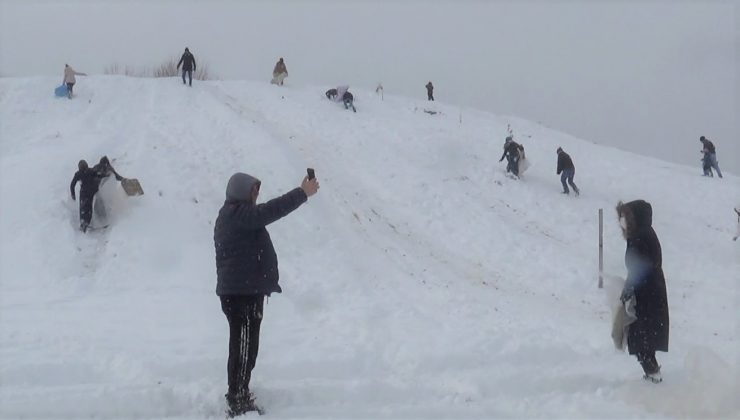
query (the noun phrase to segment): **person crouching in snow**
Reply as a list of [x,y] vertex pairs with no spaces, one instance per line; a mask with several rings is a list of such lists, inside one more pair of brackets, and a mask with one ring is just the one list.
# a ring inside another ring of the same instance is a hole
[[620,299],[623,305],[634,299],[636,320],[628,326],[627,343],[629,355],[636,355],[644,371],[644,379],[656,383],[662,382],[660,367],[655,357],[655,351],[668,351],[669,333],[669,314],[665,280],[662,268],[662,255],[660,242],[652,226],[652,206],[642,199],[626,203],[619,202],[616,209],[626,243],[625,263],[628,273]]
[[273,78],[271,81],[272,84],[276,84],[282,86],[285,78],[288,77],[288,73],[287,68],[282,57],[280,57],[274,68],[273,73]]
[[73,95],[73,88],[76,82],[75,75],[84,76],[88,75],[85,73],[75,71],[74,69],[67,64],[65,64],[63,83],[67,86],[67,94],[69,99],[72,99]]
[[350,108],[355,112],[356,112],[356,108],[353,104],[354,98],[352,94],[348,91],[345,91],[343,94],[342,99],[345,109],[350,109]]
[[507,158],[507,167],[506,169],[507,173],[511,172],[514,176],[519,177],[519,163],[520,155],[524,148],[514,141],[512,136],[508,136],[505,141],[504,147],[504,151],[499,161],[500,163],[505,158]]
[[559,147],[558,146],[557,153],[558,157],[557,166],[557,174],[560,175],[562,171],[561,180],[563,188],[563,194],[569,194],[568,184],[570,184],[577,197],[579,194],[579,190],[573,180],[575,173],[575,168],[570,156]]

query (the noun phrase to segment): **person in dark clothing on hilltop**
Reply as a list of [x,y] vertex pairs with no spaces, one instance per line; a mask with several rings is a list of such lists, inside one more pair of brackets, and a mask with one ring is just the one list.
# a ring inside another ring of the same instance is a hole
[[103,156],[98,164],[90,168],[85,160],[80,160],[78,164],[78,171],[76,172],[70,185],[71,198],[76,201],[75,188],[77,183],[81,181],[80,194],[80,229],[86,233],[91,221],[94,197],[98,191],[102,179],[113,174],[119,182],[123,179],[112,167],[107,157]]
[[179,69],[182,64],[182,76],[183,84],[186,84],[186,73],[189,78],[189,86],[192,86],[192,75],[195,70],[196,72],[196,63],[193,55],[186,46],[184,53],[183,52],[182,56],[176,67],[179,71]]
[[283,58],[281,56],[276,64],[275,64],[273,72],[273,78],[270,83],[282,86],[286,77],[288,77],[288,72]]
[[507,158],[507,173],[510,172],[514,175],[518,177],[519,173],[518,164],[521,150],[523,150],[523,147],[514,141],[512,136],[508,136],[505,141],[504,147],[504,151],[499,161],[500,163],[505,158]]
[[428,100],[429,101],[434,101],[433,91],[434,87],[431,81],[429,81],[425,86],[427,90]]
[[720,179],[722,176],[718,163],[716,155],[716,149],[713,143],[709,140],[704,137],[706,136],[701,136],[700,141],[703,146],[702,152],[704,156],[703,160],[704,172],[704,176],[712,176],[711,170],[706,167],[713,168],[717,173]]
[[659,364],[654,356],[656,351],[668,352],[669,332],[669,314],[665,280],[662,268],[662,255],[660,242],[652,226],[652,206],[642,199],[626,203],[619,202],[616,208],[626,243],[625,264],[628,272],[627,277],[620,299],[623,304],[634,300],[636,320],[629,325],[627,335],[628,350],[630,355],[636,355],[644,371],[644,379],[656,383],[662,382]]
[[258,351],[260,327],[263,316],[263,299],[273,293],[283,291],[279,285],[278,260],[266,226],[286,216],[295,210],[319,190],[317,179],[304,178],[300,187],[296,188],[281,196],[260,204],[256,203],[262,181],[244,173],[236,173],[229,179],[226,191],[226,199],[215,222],[214,236],[217,276],[216,294],[220,297],[222,309],[228,321],[230,332],[228,365],[228,392],[226,396],[229,417],[237,416],[249,411],[259,411],[249,390],[251,372],[255,366]]
[[342,99],[345,109],[350,109],[350,108],[354,111],[352,112],[357,112],[355,107],[353,103],[354,99],[353,94],[348,91],[344,91]]
[[561,147],[558,147],[557,152],[558,157],[557,166],[557,174],[560,175],[562,171],[561,180],[563,188],[563,194],[569,194],[568,183],[572,187],[577,197],[580,193],[578,188],[574,182],[575,168],[571,158],[567,153],[563,151]]

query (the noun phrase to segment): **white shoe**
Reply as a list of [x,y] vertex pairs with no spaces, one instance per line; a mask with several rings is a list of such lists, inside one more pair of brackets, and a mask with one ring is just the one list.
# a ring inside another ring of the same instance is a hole
[[662,382],[662,376],[659,370],[658,372],[650,374],[645,374],[643,377],[644,380],[657,384]]

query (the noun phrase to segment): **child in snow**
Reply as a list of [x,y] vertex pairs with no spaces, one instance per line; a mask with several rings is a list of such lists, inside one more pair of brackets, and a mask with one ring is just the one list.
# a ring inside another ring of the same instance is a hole
[[75,75],[85,76],[88,74],[84,73],[75,71],[74,69],[67,64],[65,64],[63,83],[67,85],[67,94],[69,99],[72,99],[73,95],[73,88],[76,82]]
[[425,86],[427,90],[428,100],[429,101],[434,101],[433,91],[434,87],[431,81],[429,81]]

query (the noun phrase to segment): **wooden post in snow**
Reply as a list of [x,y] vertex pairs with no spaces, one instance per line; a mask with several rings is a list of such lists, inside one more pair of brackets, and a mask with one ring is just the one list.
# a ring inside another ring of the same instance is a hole
[[598,287],[603,289],[603,210],[601,207],[598,212],[599,224],[599,276]]

